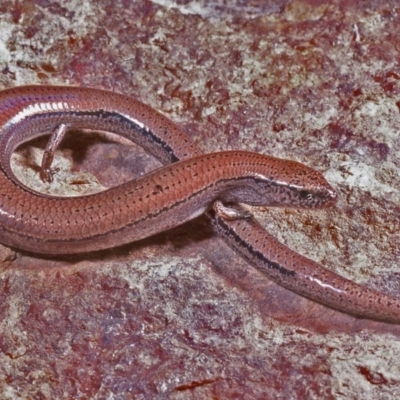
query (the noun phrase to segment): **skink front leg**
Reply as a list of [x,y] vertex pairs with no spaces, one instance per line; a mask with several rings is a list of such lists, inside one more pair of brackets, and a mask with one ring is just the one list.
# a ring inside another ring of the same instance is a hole
[[57,172],[50,168],[54,159],[54,155],[57,148],[60,144],[68,130],[68,125],[64,124],[60,124],[56,130],[52,133],[46,146],[43,156],[41,165],[40,176],[43,182],[52,182],[54,173]]

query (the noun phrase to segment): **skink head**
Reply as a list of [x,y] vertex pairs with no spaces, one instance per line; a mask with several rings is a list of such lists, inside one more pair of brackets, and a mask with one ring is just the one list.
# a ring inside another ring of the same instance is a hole
[[320,173],[298,162],[270,157],[264,155],[247,153],[249,154],[243,154],[243,163],[247,163],[246,167],[247,173],[243,174],[248,177],[243,181],[244,185],[240,188],[231,192],[233,196],[228,200],[235,201],[257,206],[275,206],[301,208],[316,208],[329,207],[335,203],[337,195],[335,191]]
[[288,206],[306,208],[319,208],[332,206],[336,201],[337,197],[337,193],[320,173],[298,162],[285,160],[276,160],[280,170],[278,179],[276,179],[277,189],[277,206],[283,203]]

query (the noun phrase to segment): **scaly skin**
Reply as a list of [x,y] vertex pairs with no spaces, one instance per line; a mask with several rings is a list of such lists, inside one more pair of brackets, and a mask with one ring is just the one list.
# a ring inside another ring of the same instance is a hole
[[[53,254],[75,252],[72,247],[52,245],[52,241],[58,242],[59,229],[64,228],[81,251],[91,251],[116,245],[123,242],[103,238],[123,237],[126,231],[121,227],[129,212],[118,219],[117,236],[112,235],[113,207],[121,207],[120,199],[124,197],[122,208],[128,209],[132,207],[128,200],[136,199],[128,194],[138,183],[130,183],[86,198],[94,200],[99,212],[89,215],[93,202],[87,202],[84,197],[71,199],[50,198],[23,187],[12,173],[9,162],[12,153],[18,144],[49,131],[54,133],[63,123],[67,128],[80,128],[112,131],[137,143],[165,164],[201,155],[201,151],[177,125],[154,110],[129,97],[101,90],[71,87],[31,86],[0,91],[0,166],[0,194],[2,201],[0,212],[2,231],[0,238],[3,242],[16,247],[36,252],[43,243],[51,243],[45,251]],[[252,219],[230,220],[220,214],[215,214],[211,216],[214,229],[230,247],[260,271],[282,286],[299,294],[326,305],[353,315],[396,323],[400,323],[400,299],[364,287],[339,276],[316,263],[294,252],[276,240]],[[267,204],[312,208],[331,205],[335,199],[335,193],[320,174],[298,163],[266,157],[268,167],[267,171],[253,171],[250,180],[282,181],[283,185],[271,185]],[[230,165],[231,173],[226,179],[227,193],[224,189],[215,196],[210,196],[196,209],[188,199],[199,189],[192,188],[192,176],[186,176],[181,182],[179,190],[173,193],[167,203],[155,202],[156,215],[166,215],[159,211],[165,208],[173,211],[167,219],[176,216],[173,205],[179,202],[178,197],[189,207],[183,207],[186,216],[193,217],[205,209],[210,201],[223,199],[231,201],[240,201],[244,195],[250,203],[261,204],[249,197],[249,188],[237,190],[236,179],[243,179],[249,170],[236,171],[237,165]],[[151,221],[148,205],[138,208],[136,204],[134,221]],[[152,230],[145,223],[142,227],[147,236],[161,230],[177,225],[176,220],[171,226],[161,218],[156,222],[162,225]],[[165,181],[156,179],[157,183],[145,195],[159,196],[160,186],[165,192]],[[29,227],[32,231],[33,242],[28,244],[26,226],[29,214],[32,218]],[[193,160],[188,160],[188,164],[178,164],[172,168],[163,170],[179,174],[183,165],[192,165]],[[207,192],[218,179],[211,173],[211,179],[205,186]],[[35,226],[38,217],[47,222],[44,229],[42,224]],[[153,182],[155,174],[146,176],[144,182]],[[218,163],[213,167],[218,170],[227,166]],[[308,194],[312,194],[310,203],[304,202]],[[250,194],[254,195],[255,186],[250,185]],[[50,214],[54,209],[59,210],[57,215]],[[233,164],[242,162],[231,158]],[[9,239],[10,227],[14,237]],[[128,241],[138,239],[133,235]],[[269,174],[273,171],[271,176],[256,176]]]
[[298,294],[330,307],[355,316],[394,323],[400,323],[400,300],[395,297],[376,291],[351,281],[327,269],[315,262],[295,252],[280,242],[267,232],[254,220],[246,220],[226,221],[217,215],[212,221],[213,227],[216,232],[230,238],[226,243],[252,265],[278,284]]

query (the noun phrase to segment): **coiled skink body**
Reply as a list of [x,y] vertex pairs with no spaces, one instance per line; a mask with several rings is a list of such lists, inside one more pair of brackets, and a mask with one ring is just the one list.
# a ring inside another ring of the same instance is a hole
[[[335,201],[336,193],[319,173],[299,163],[242,151],[223,152],[204,155],[183,131],[167,118],[145,105],[129,97],[102,90],[73,87],[27,86],[0,91],[0,242],[24,250],[49,254],[67,254],[104,249],[143,238],[173,227],[197,216],[207,210],[213,202],[241,202],[253,205],[280,206],[313,208],[329,206]],[[134,141],[166,165],[144,177],[94,195],[71,198],[53,197],[38,193],[20,183],[11,170],[9,158],[18,145],[37,136],[56,131],[61,126],[70,129],[87,129],[113,132]],[[214,230],[222,236],[226,243],[258,269],[286,288],[329,306],[354,315],[400,323],[400,299],[365,288],[335,274],[280,244],[252,219],[232,219],[216,211],[212,218]]]

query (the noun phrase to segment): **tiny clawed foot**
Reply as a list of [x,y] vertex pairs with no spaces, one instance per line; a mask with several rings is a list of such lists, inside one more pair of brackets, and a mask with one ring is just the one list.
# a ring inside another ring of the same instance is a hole
[[51,135],[47,144],[43,155],[40,173],[40,177],[43,182],[53,182],[53,175],[58,171],[55,169],[50,168],[52,164],[54,157],[55,152],[60,143],[65,135],[68,129],[68,125],[64,124],[60,124],[57,128]]
[[43,182],[51,183],[53,180],[53,176],[57,171],[57,169],[43,168],[41,168],[40,173],[40,177]]
[[252,217],[252,214],[246,210],[236,205],[230,206],[225,206],[221,201],[217,201],[213,203],[213,208],[216,214],[220,217],[225,220],[229,220],[248,219]]

